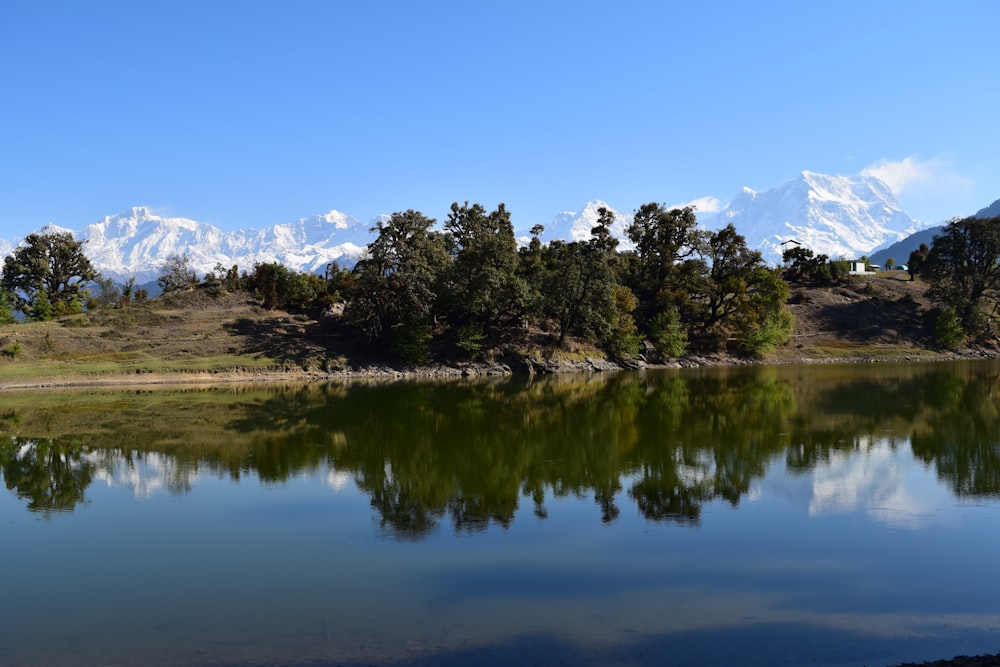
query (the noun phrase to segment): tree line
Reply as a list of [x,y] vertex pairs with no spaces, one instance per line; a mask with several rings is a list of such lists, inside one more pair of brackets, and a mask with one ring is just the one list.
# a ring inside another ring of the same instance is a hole
[[519,247],[508,212],[502,203],[493,210],[469,202],[453,204],[441,230],[435,229],[436,221],[412,210],[394,214],[371,229],[377,236],[350,274],[345,315],[369,341],[408,361],[424,362],[440,356],[471,355],[517,343],[532,329],[542,332],[557,346],[576,339],[595,345],[617,359],[640,355],[647,339],[658,354],[673,358],[689,351],[710,352],[724,348],[759,355],[788,339],[793,321],[784,306],[789,289],[777,270],[769,268],[759,252],[750,250],[732,226],[713,232],[698,228],[693,208],[673,209],[654,203],[639,208],[627,232],[636,250],[622,253],[611,231],[615,213],[603,207],[588,240],[541,242],[542,226],[533,227],[529,244]]
[[[699,228],[694,210],[649,203],[639,207],[626,231],[634,249],[622,251],[611,231],[615,213],[602,207],[588,240],[540,242],[544,227],[534,226],[528,244],[518,244],[507,208],[501,203],[492,211],[477,203],[455,203],[439,229],[436,221],[413,209],[395,213],[371,228],[375,238],[351,271],[330,263],[323,275],[297,272],[277,263],[257,263],[250,272],[219,265],[200,280],[185,256],[170,257],[157,284],[165,292],[201,285],[254,292],[266,308],[323,313],[343,303],[343,321],[374,349],[410,362],[475,358],[524,345],[533,333],[557,347],[581,340],[620,360],[648,354],[665,358],[722,351],[753,356],[762,355],[788,341],[794,321],[786,308],[790,283],[831,283],[844,278],[847,265],[801,247],[785,251],[783,270],[769,266],[731,225],[715,231]],[[122,286],[100,276],[70,233],[32,234],[4,261],[0,284],[0,322],[16,322],[15,313],[35,321],[146,300],[149,294],[131,281]],[[931,249],[922,248],[911,255],[910,270],[930,283],[930,295],[942,305],[936,325],[963,340],[991,335],[1000,281],[1000,219],[978,219],[953,220]]]

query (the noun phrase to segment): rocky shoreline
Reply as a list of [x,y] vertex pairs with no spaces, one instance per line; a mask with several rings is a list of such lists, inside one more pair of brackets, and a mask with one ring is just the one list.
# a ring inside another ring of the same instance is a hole
[[547,375],[578,373],[591,373],[732,366],[864,364],[1000,359],[1000,348],[970,348],[961,351],[941,352],[908,355],[856,354],[849,357],[819,357],[785,354],[766,359],[751,359],[725,355],[689,356],[664,363],[649,363],[642,359],[619,362],[595,356],[587,356],[581,359],[541,359],[522,358],[491,362],[475,362],[456,364],[407,365],[384,363],[349,366],[323,371],[289,365],[264,369],[254,368],[233,368],[219,371],[181,370],[167,372],[91,373],[69,374],[46,377],[0,378],[0,391],[84,387],[129,387],[145,385],[205,385],[230,383],[269,382],[356,381],[449,378],[460,378]]

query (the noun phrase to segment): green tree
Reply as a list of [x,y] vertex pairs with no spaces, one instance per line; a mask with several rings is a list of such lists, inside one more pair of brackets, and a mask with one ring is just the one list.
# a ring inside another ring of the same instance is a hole
[[28,320],[39,322],[51,320],[55,315],[55,311],[47,292],[45,289],[39,289],[34,292],[29,309],[30,314]]
[[738,234],[731,224],[709,235],[707,249],[710,268],[707,284],[707,294],[704,318],[700,324],[706,337],[718,340],[734,337],[746,351],[759,356],[786,342],[790,336],[793,320],[785,305],[789,295],[788,285],[776,271],[767,266],[760,252],[748,249],[744,237]]
[[459,344],[472,352],[477,346],[474,341],[484,338],[496,338],[509,324],[522,320],[529,303],[529,291],[524,277],[518,273],[518,255],[517,244],[509,214],[502,203],[493,211],[488,213],[483,206],[466,202],[462,205],[453,202],[445,228],[449,244],[453,249],[454,260],[444,274],[442,304],[450,325],[465,333],[460,338]]
[[156,281],[163,292],[169,292],[193,285],[197,283],[197,276],[191,265],[190,256],[175,254],[168,257],[164,265],[164,272]]
[[616,311],[616,291],[617,281],[614,270],[617,241],[609,232],[614,220],[613,212],[601,207],[597,226],[593,227],[591,240],[570,242],[552,241],[545,252],[546,277],[544,291],[544,313],[559,326],[557,344],[564,344],[568,336],[578,336],[590,342],[604,344],[609,341],[612,333],[612,323],[620,316]]
[[650,325],[650,336],[655,349],[661,356],[669,358],[680,358],[687,352],[689,345],[688,334],[686,329],[681,321],[679,312],[676,306],[671,306],[656,315]]
[[907,268],[911,281],[915,280],[915,276],[920,272],[930,253],[930,248],[926,243],[922,243],[917,250],[911,252],[907,264]]
[[831,262],[829,257],[824,254],[814,255],[812,250],[802,247],[791,247],[783,252],[782,256],[785,267],[784,273],[788,282],[797,283],[827,284],[837,282],[845,271],[845,267],[840,262]]
[[422,361],[428,358],[435,307],[437,303],[440,279],[450,260],[443,235],[431,229],[436,221],[415,210],[393,213],[387,221],[379,221],[371,231],[379,235],[368,245],[367,256],[356,264],[354,271],[355,286],[344,314],[371,340],[381,340],[388,343],[391,349],[408,361]]
[[780,276],[778,272],[765,266],[757,266],[753,270],[748,278],[748,290],[744,304],[736,319],[736,329],[737,341],[744,351],[754,356],[761,357],[787,343],[791,338],[795,322],[793,315],[788,310],[786,305],[790,292],[788,284]]
[[7,290],[1,287],[0,288],[0,325],[12,324],[17,322],[14,312],[13,304],[13,300]]
[[704,278],[705,265],[700,256],[704,249],[705,233],[699,229],[693,207],[667,209],[663,204],[647,203],[637,210],[627,232],[630,239],[635,245],[636,259],[628,283],[639,300],[640,321],[647,324],[659,313],[674,306],[682,313],[692,305],[691,292],[700,288]]
[[633,358],[639,353],[642,343],[642,339],[634,319],[633,314],[638,304],[638,300],[628,287],[616,283],[613,287],[613,304],[609,326],[608,338],[605,345],[608,351],[615,357],[619,359]]
[[74,240],[69,231],[43,234],[29,234],[23,244],[4,260],[2,277],[0,284],[13,298],[15,307],[30,318],[34,317],[34,303],[40,300],[35,297],[39,291],[44,291],[51,311],[48,317],[66,314],[79,309],[86,284],[100,277],[83,252],[83,242]]
[[95,306],[110,308],[120,304],[122,297],[122,290],[112,278],[101,278],[95,281],[98,289],[96,297],[91,300]]
[[527,289],[525,309],[525,317],[536,320],[541,319],[544,300],[543,295],[543,286],[546,280],[545,253],[540,237],[544,230],[543,225],[535,225],[530,229],[531,239],[528,245],[519,250],[518,274],[522,279]]
[[[259,263],[255,265],[253,273],[247,277],[247,285],[262,301],[263,307],[270,310],[279,309],[298,311],[307,311],[321,308],[325,301],[326,287],[323,277],[316,274],[294,271],[279,263]],[[228,283],[231,277],[226,279]]]
[[961,220],[953,220],[940,235],[935,236],[933,246],[921,271],[930,284],[928,295],[938,303],[954,310],[963,330],[970,335],[984,334],[990,321],[997,312],[1000,301],[1000,218],[979,219],[969,218]]

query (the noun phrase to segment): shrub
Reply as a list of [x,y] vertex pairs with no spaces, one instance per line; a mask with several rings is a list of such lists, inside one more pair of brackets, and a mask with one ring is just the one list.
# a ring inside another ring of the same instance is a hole
[[471,355],[481,351],[485,337],[482,326],[477,323],[468,323],[459,327],[455,333],[456,339],[456,346]]
[[749,328],[744,334],[741,341],[744,348],[748,353],[757,357],[762,357],[772,352],[778,347],[789,341],[794,327],[794,318],[792,314],[783,309],[775,313],[768,315],[759,326]]
[[2,354],[8,358],[13,359],[20,355],[22,351],[22,348],[19,342],[15,341],[5,346],[2,350]]
[[681,322],[679,312],[675,306],[656,315],[651,323],[651,339],[658,352],[664,357],[675,358],[683,356],[688,348],[688,335]]
[[431,360],[430,349],[430,343],[432,335],[430,326],[419,322],[408,321],[395,324],[391,327],[390,340],[390,350],[404,361],[419,364],[427,363]]
[[964,343],[966,335],[956,311],[952,308],[945,308],[937,312],[933,325],[933,337],[936,343],[942,347],[953,350],[958,348]]

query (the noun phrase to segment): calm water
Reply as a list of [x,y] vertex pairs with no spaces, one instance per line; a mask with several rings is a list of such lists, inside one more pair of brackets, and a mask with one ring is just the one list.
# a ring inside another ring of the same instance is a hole
[[990,364],[731,369],[490,381],[222,388],[184,391],[11,393],[0,395],[0,560],[0,665],[179,665],[366,664],[876,665],[1000,651],[1000,365]]

